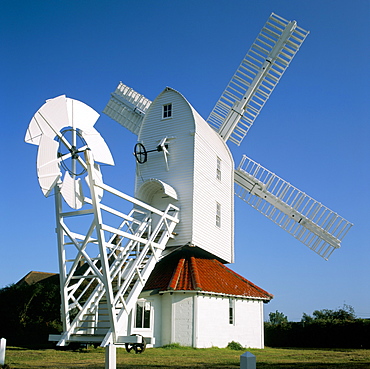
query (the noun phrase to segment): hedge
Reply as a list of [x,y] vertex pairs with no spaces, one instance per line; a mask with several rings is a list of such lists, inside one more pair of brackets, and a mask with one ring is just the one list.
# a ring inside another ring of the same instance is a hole
[[304,347],[327,348],[370,348],[370,320],[357,319],[352,321],[325,321],[308,323],[294,322],[290,322],[274,325],[270,323],[265,323],[265,345],[272,347]]

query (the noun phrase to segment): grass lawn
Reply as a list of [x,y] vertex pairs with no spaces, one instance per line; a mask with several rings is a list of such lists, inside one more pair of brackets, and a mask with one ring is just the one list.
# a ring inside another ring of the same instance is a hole
[[[142,354],[127,353],[124,349],[118,348],[117,353],[117,369],[156,368],[170,369],[181,368],[202,368],[223,369],[240,367],[240,355],[247,350],[239,351],[228,349],[211,348],[207,349],[179,348],[156,348],[148,349]],[[354,368],[362,369],[370,368],[370,350],[332,349],[300,349],[267,348],[263,350],[247,349],[257,357],[257,369],[274,368],[315,369],[328,368],[332,369],[337,368],[341,369]],[[6,351],[6,358],[5,363],[12,369],[75,369],[79,368],[94,369],[104,369],[105,350],[101,348],[76,351],[67,351],[48,349],[33,350],[15,347],[8,347]]]

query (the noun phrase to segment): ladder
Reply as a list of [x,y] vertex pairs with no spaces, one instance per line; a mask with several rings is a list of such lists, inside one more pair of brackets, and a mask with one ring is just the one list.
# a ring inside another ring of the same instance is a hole
[[[90,151],[86,151],[85,156],[89,177],[90,198],[84,197],[85,207],[80,210],[63,212],[61,195],[56,190],[57,227],[62,309],[63,334],[58,337],[58,345],[63,346],[72,341],[98,343],[102,346],[113,344],[124,343],[127,332],[127,318],[153,269],[160,258],[168,240],[173,237],[173,231],[179,220],[179,209],[170,203],[163,212],[104,184],[93,170],[93,161]],[[103,190],[105,198],[115,205],[115,208],[102,203],[101,195]],[[124,205],[132,209],[126,214],[117,208]]]

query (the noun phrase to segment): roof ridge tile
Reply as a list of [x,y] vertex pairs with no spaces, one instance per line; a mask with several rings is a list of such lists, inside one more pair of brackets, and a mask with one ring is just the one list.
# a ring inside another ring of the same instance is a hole
[[191,274],[193,286],[195,290],[203,290],[202,286],[201,285],[201,281],[199,275],[196,259],[194,256],[191,256],[190,258]]
[[168,289],[175,290],[178,284],[179,279],[184,266],[185,260],[185,258],[180,258],[182,259],[179,259],[176,267],[174,270],[174,271],[168,285]]

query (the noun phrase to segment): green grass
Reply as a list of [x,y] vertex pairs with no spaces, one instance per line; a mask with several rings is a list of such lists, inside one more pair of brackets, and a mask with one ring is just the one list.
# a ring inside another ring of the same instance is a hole
[[[222,349],[218,348],[200,349],[187,348],[171,345],[165,348],[148,349],[142,354],[127,353],[124,349],[117,349],[117,369],[156,368],[168,369],[195,368],[202,368],[223,369],[240,367],[240,355],[248,350],[255,355],[257,360],[257,369],[275,368],[284,369],[292,368],[297,369],[343,369],[352,368],[361,369],[370,368],[370,350],[332,349],[297,349],[267,348],[263,350],[249,349],[242,350]],[[91,349],[76,351],[67,351],[48,349],[32,350],[14,347],[8,347],[6,353],[6,364],[12,369],[83,369],[104,369],[104,348]]]

